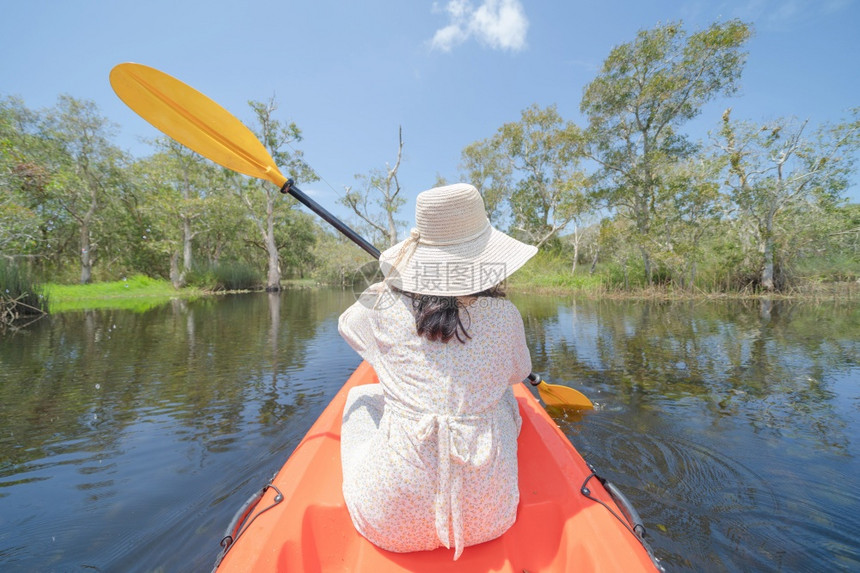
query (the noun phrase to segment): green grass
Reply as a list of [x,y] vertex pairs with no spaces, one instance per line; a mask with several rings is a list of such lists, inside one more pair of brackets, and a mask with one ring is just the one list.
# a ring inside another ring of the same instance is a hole
[[511,291],[598,291],[604,288],[602,276],[589,274],[587,266],[579,265],[575,273],[571,271],[571,261],[552,253],[540,252],[509,278],[507,285]]
[[45,289],[51,302],[50,306],[52,312],[100,308],[110,308],[131,310],[141,312],[162,304],[171,299],[179,297],[186,298],[195,298],[203,293],[195,288],[175,289],[169,281],[137,275],[124,280],[83,285],[71,285],[47,284]]

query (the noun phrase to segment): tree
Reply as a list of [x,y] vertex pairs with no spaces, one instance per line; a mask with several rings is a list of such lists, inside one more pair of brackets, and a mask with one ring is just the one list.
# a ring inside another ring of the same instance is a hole
[[704,259],[703,241],[708,235],[715,233],[722,218],[728,211],[727,200],[720,191],[717,174],[719,170],[719,163],[712,158],[696,155],[674,166],[664,179],[668,186],[659,193],[663,200],[658,203],[660,207],[654,214],[654,230],[649,237],[657,259],[671,274],[671,279],[680,283],[681,287],[694,285],[697,277],[698,263]]
[[[763,290],[772,291],[782,282],[776,265],[780,255],[780,241],[789,232],[796,232],[797,226],[815,224],[817,214],[839,203],[853,166],[852,151],[857,148],[860,125],[860,115],[855,111],[855,119],[834,127],[825,126],[809,138],[806,133],[809,122],[782,118],[763,124],[732,122],[729,109],[723,114],[719,145],[725,154],[726,184],[733,200],[743,214],[752,221],[751,229],[761,255],[760,282]],[[789,226],[782,224],[787,218],[793,223]]]
[[54,151],[51,156],[51,179],[45,191],[74,222],[78,232],[80,267],[80,283],[90,283],[100,239],[95,232],[99,221],[99,210],[109,198],[112,186],[121,175],[122,154],[109,140],[116,127],[100,114],[95,103],[76,99],[62,94],[55,109],[48,113],[43,129],[43,136],[53,144]]
[[195,239],[219,223],[209,213],[216,201],[228,199],[224,193],[218,193],[227,186],[222,169],[171,139],[165,138],[157,141],[158,153],[136,163],[136,180],[143,183],[137,207],[146,220],[146,224],[140,227],[141,236],[148,238],[139,248],[151,250],[169,261],[169,277],[176,288],[186,285],[186,278],[193,265]]
[[[266,291],[280,291],[281,268],[275,229],[276,211],[283,208],[291,208],[297,204],[292,198],[284,197],[274,185],[260,180],[242,179],[237,186],[237,190],[258,230],[267,255],[267,268]],[[294,122],[284,123],[273,116],[277,106],[274,98],[265,103],[250,101],[249,104],[254,112],[257,126],[256,134],[266,147],[277,165],[295,178],[305,181],[316,181],[317,177],[303,159],[301,151],[292,150],[292,144],[302,140],[301,130]]]
[[395,245],[398,241],[397,227],[403,223],[395,218],[400,208],[405,204],[406,200],[400,195],[401,187],[398,178],[398,171],[401,164],[403,147],[402,128],[399,128],[399,142],[396,160],[393,166],[387,163],[384,171],[379,169],[373,170],[366,175],[355,175],[356,179],[362,182],[363,189],[357,190],[348,185],[345,189],[345,194],[338,202],[348,207],[377,234],[389,246]]
[[[588,185],[587,177],[579,167],[580,130],[571,122],[564,122],[554,105],[543,109],[534,104],[522,112],[521,121],[504,124],[498,131],[494,144],[508,161],[510,166],[496,171],[492,178],[495,185],[500,185],[506,173],[510,173],[508,186],[510,193],[509,200],[513,229],[525,235],[529,241],[539,247],[543,245],[589,208],[584,191]],[[490,160],[484,165],[489,166],[497,160],[489,155]]]
[[510,196],[510,188],[512,176],[512,163],[505,157],[500,148],[501,142],[499,138],[495,137],[472,143],[462,150],[461,155],[460,171],[462,179],[474,185],[482,196],[489,219],[494,225],[500,225],[505,214],[505,205]]
[[[230,181],[238,177],[228,170],[221,170],[219,179],[220,184],[208,190],[205,213],[205,232],[198,236],[195,242],[200,259],[215,267],[223,260],[252,262],[254,258],[250,246],[253,242],[252,237],[260,237],[258,226],[249,220],[247,207],[241,197],[232,191],[237,185],[230,186]],[[291,209],[279,209],[290,213]],[[256,248],[252,251],[256,255]]]
[[633,222],[636,233],[633,239],[641,254],[648,283],[652,280],[652,261],[649,237],[660,188],[665,188],[673,165],[691,155],[695,148],[680,131],[683,124],[698,115],[703,105],[721,95],[730,95],[735,93],[746,55],[741,49],[750,35],[750,27],[737,19],[715,24],[688,37],[679,23],[670,23],[639,33],[634,41],[615,47],[605,61],[600,73],[585,89],[580,108],[589,120],[584,147],[585,154],[599,165],[602,183],[598,197],[621,216]]
[[18,98],[0,98],[0,255],[10,258],[31,256],[38,253],[41,220],[36,209],[35,197],[43,190],[48,180],[48,174],[44,167],[35,161],[29,148],[36,144],[34,133],[36,129],[35,115]]

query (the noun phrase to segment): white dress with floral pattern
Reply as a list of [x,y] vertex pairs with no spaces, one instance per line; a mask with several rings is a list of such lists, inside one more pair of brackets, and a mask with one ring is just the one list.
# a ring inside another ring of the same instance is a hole
[[514,523],[519,496],[517,480],[517,442],[521,421],[511,385],[522,381],[532,369],[521,317],[514,305],[503,298],[474,298],[461,315],[471,337],[463,345],[455,339],[444,343],[417,336],[411,298],[375,285],[339,318],[341,336],[375,369],[381,384],[358,386],[349,393],[343,416],[342,434],[343,494],[356,529],[377,546],[395,552],[429,550],[440,546],[454,547],[456,560],[465,547],[497,538]]

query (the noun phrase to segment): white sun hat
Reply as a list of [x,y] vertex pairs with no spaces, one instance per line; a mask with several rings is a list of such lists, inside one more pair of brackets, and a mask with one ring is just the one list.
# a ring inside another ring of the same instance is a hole
[[380,257],[380,266],[388,284],[404,291],[418,294],[442,296],[461,296],[479,293],[502,283],[515,271],[525,264],[537,251],[537,247],[525,244],[493,228],[488,219],[482,198],[476,188],[469,184],[459,183],[427,190],[418,195],[416,205],[416,225],[408,238],[383,252]]

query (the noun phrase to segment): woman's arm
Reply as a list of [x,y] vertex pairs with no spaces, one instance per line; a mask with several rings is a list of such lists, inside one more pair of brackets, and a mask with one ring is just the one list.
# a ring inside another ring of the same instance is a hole
[[372,328],[372,317],[376,313],[375,306],[377,298],[384,289],[384,284],[376,283],[365,290],[356,302],[343,312],[338,321],[338,330],[341,335],[354,350],[366,360],[370,360],[376,350],[375,339]]
[[509,317],[511,346],[510,350],[511,366],[511,375],[509,380],[510,384],[516,384],[522,382],[531,372],[532,366],[529,349],[526,343],[523,319],[519,312],[513,304],[510,304],[510,313]]

